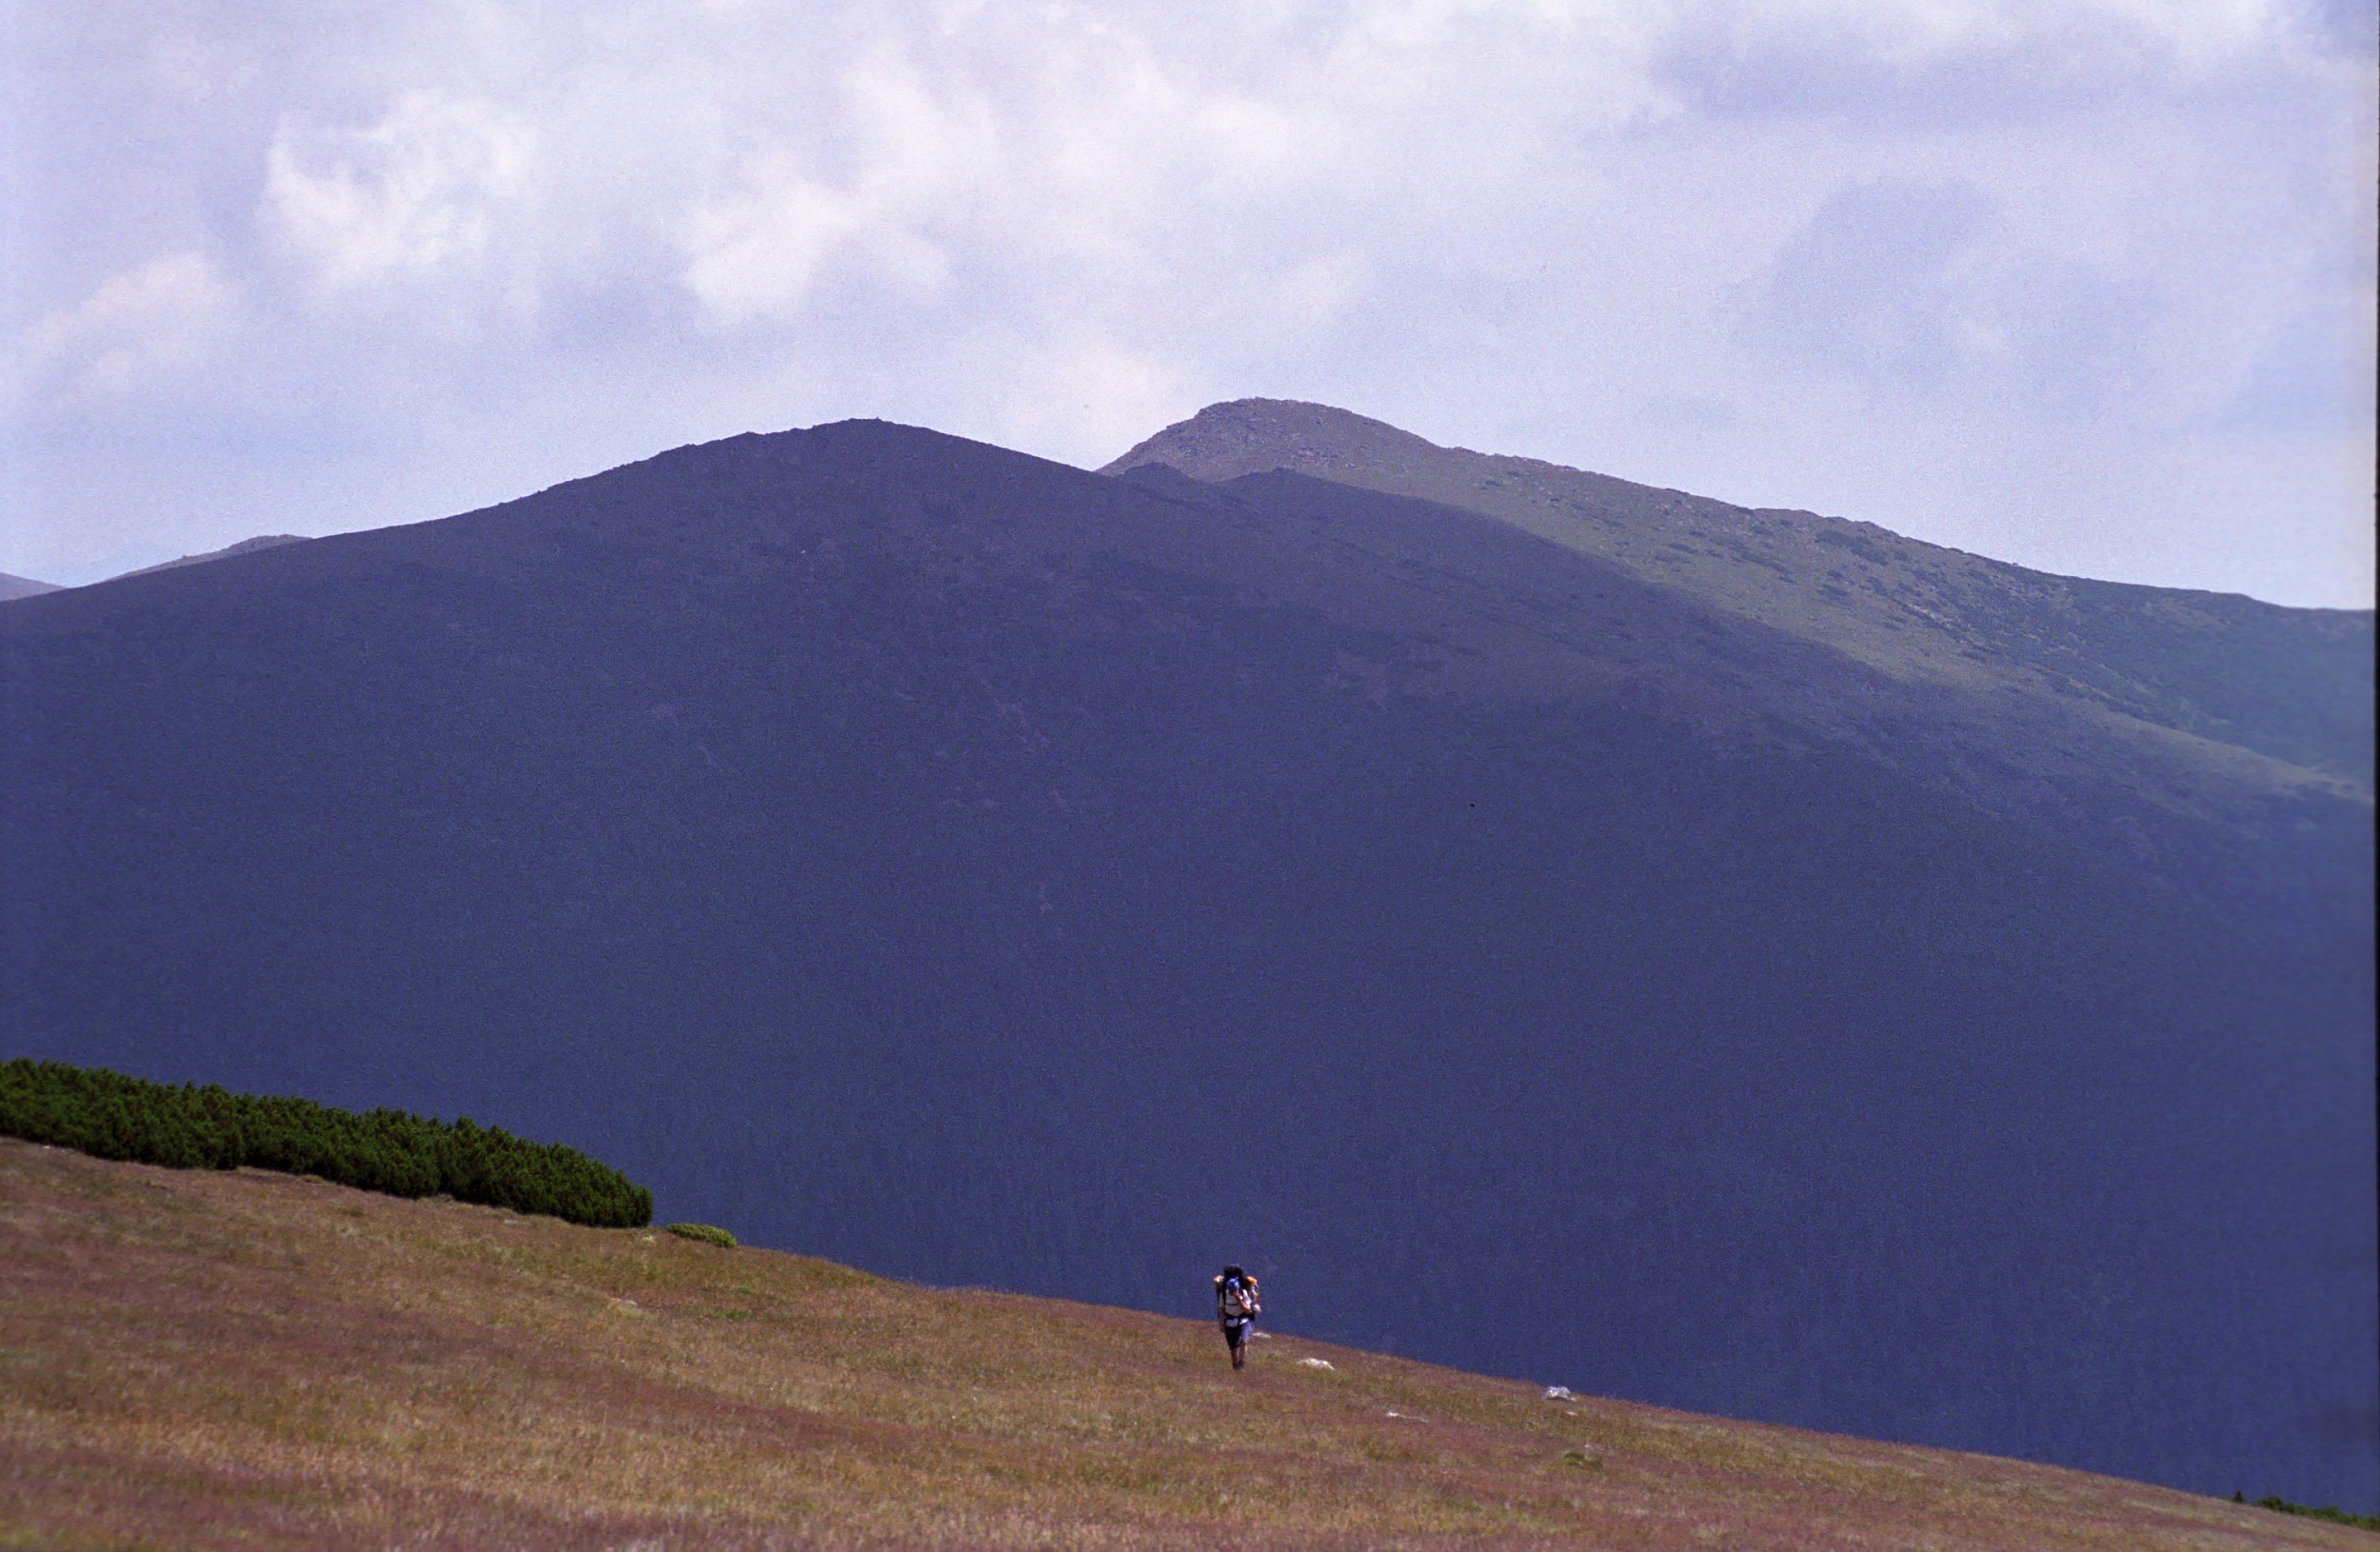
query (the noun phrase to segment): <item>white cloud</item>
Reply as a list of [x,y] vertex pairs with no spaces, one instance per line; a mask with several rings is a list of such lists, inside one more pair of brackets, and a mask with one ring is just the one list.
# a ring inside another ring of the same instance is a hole
[[1892,181],[1852,186],[1829,196],[1800,233],[1783,247],[1744,322],[1747,339],[1802,367],[1856,384],[1873,398],[1906,397],[1920,405],[1988,399],[2010,420],[2034,424],[2099,420],[2115,426],[2172,427],[2221,399],[2223,385],[2202,381],[2207,352],[2176,340],[2183,310],[2155,277],[2095,259],[2056,256],[2023,238],[1998,204],[1962,179],[1941,184]]
[[716,321],[734,327],[763,316],[787,316],[803,302],[822,265],[836,249],[867,227],[871,213],[863,201],[803,177],[784,158],[753,170],[751,188],[726,202],[695,209],[684,242],[691,254],[684,281]]
[[972,199],[1000,177],[1002,127],[983,102],[963,90],[937,94],[900,45],[883,40],[843,72],[833,90],[843,131],[819,148],[820,159],[843,163],[847,181],[841,186],[806,171],[790,143],[809,139],[798,126],[779,126],[782,140],[749,161],[736,188],[698,200],[683,219],[679,243],[687,259],[681,278],[713,323],[731,327],[764,320],[783,322],[798,316],[821,274],[842,254],[859,257],[897,303],[924,304],[941,295],[952,276],[952,254],[927,229],[964,226]]
[[72,307],[51,313],[24,333],[10,365],[9,401],[20,407],[31,402],[89,408],[187,377],[228,329],[238,307],[238,294],[204,253],[185,252],[161,256],[131,270],[109,278]]
[[[959,0],[823,6],[747,0],[666,9],[594,0],[562,12],[507,0],[327,12],[294,6],[179,13],[169,46],[134,0],[92,0],[53,30],[80,48],[25,65],[52,82],[25,144],[109,147],[129,178],[187,176],[139,149],[199,129],[227,159],[179,219],[72,273],[70,232],[139,227],[107,175],[73,182],[48,224],[62,279],[18,328],[70,314],[137,254],[208,252],[228,293],[191,425],[244,425],[243,446],[353,448],[338,489],[412,492],[353,519],[424,517],[697,437],[865,412],[922,422],[1093,465],[1204,400],[1258,393],[1335,399],[1443,439],[1541,455],[1747,501],[1818,506],[2028,561],[2300,598],[2341,597],[2336,567],[2217,536],[2308,522],[2297,508],[2330,488],[2202,474],[2369,459],[2370,249],[2374,75],[2326,0],[1059,0],[1024,7]],[[138,515],[15,429],[51,507],[95,527]],[[131,62],[124,77],[74,75],[113,37]],[[57,347],[44,357],[54,387],[100,359]],[[2325,507],[2334,531],[2368,533],[2367,507]],[[2062,488],[2088,489],[2106,532],[2090,534]],[[269,491],[287,462],[229,483]]]
[[284,114],[266,155],[264,216],[289,249],[307,264],[320,291],[336,294],[393,279],[480,268],[506,206],[517,206],[530,195],[539,136],[526,118],[487,102],[418,90],[402,94],[384,119],[364,129],[316,129],[295,113]]
[[1842,372],[1879,389],[1941,387],[1964,364],[2007,353],[2007,337],[1981,315],[1971,274],[1962,274],[1993,219],[1993,202],[1964,179],[1941,183],[1895,180],[1850,186],[1828,196],[1799,233],[1780,250],[1749,326],[1757,340],[1819,368]]
[[1715,28],[1746,50],[1793,36],[1819,39],[1853,55],[1902,69],[1917,68],[1944,59],[2054,50],[2069,68],[2083,71],[2138,69],[2145,61],[2204,69],[2267,43],[2289,24],[2290,12],[2271,0],[1737,0],[1733,4],[1679,8],[1692,28]]

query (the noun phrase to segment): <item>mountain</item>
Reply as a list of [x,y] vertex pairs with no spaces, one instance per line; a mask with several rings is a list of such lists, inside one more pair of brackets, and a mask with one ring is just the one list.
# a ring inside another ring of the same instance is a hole
[[[1162,464],[1207,482],[1283,469],[1355,487],[1421,498],[1489,515],[1710,607],[1824,646],[1905,686],[1934,692],[1941,711],[2006,746],[2026,775],[2054,784],[2121,773],[2166,807],[2207,813],[2300,790],[2330,790],[2370,803],[2373,772],[2373,617],[2371,612],[2285,608],[2236,596],[2061,578],[1913,540],[1876,527],[1800,511],[1751,509],[1529,459],[1443,448],[1385,424],[1325,406],[1246,399],[1214,406],[1140,444],[1103,472]],[[1854,714],[1829,729],[1889,760],[1901,728],[1860,729]]]
[[[2357,1507],[2376,1498],[2370,803],[2318,732],[2354,718],[2263,647],[2357,624],[2292,612],[2208,641],[2204,674],[2073,661],[2074,683],[2124,680],[2133,711],[1989,715],[1991,701],[1487,514],[1291,471],[1203,482],[1172,468],[1104,477],[918,429],[858,422],[687,448],[491,509],[24,599],[0,613],[0,1043],[19,1053],[358,1106],[470,1115],[584,1147],[655,1187],[661,1210],[889,1275],[1198,1315],[1211,1270],[1235,1259],[1263,1274],[1290,1333],[1693,1410],[2030,1458],[2213,1492],[2243,1484]],[[2229,723],[2311,741],[2291,759],[2168,725],[2219,712],[2232,684],[2312,710]]]
[[308,542],[306,536],[288,534],[256,536],[212,551],[189,555],[121,574],[125,576],[137,576],[178,567],[206,564],[281,546]]
[[23,1546],[787,1547],[1424,1548],[1869,1544],[1978,1552],[2369,1547],[2370,1533],[2234,1502],[2037,1465],[1712,1419],[1537,1388],[1288,1337],[1256,1341],[1247,1371],[1228,1369],[1213,1323],[975,1290],[924,1289],[803,1256],[707,1246],[657,1231],[600,1231],[450,1203],[399,1201],[286,1177],[145,1169],[0,1139],[0,1242],[13,1296],[0,1304],[11,1424],[0,1441],[0,1537]]
[[[190,555],[120,574],[124,576],[139,576],[160,571],[209,563],[286,545],[307,542],[304,536],[280,534],[256,536],[212,551]],[[0,574],[0,603],[62,590],[54,585]]]

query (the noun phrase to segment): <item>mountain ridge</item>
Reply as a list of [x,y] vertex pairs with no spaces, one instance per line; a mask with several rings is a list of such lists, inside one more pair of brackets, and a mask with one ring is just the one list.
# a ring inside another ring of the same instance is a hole
[[[310,542],[306,536],[291,534],[258,535],[211,551],[188,555],[117,574],[103,581],[111,582],[193,566],[208,564],[287,545]],[[55,585],[0,574],[0,603],[70,589]]]
[[[2370,698],[2359,710],[2351,690],[2371,677],[2371,611],[2291,609],[2237,596],[2060,577],[1906,538],[1874,525],[1783,509],[1748,508],[1532,459],[1439,448],[1411,433],[1327,405],[1244,399],[1214,405],[1145,440],[1101,469],[1113,475],[1156,461],[1213,482],[1278,468],[1477,510],[1730,610],[1829,645],[1898,678],[1930,682],[1962,693],[2048,699],[2094,709],[2110,733],[2128,724],[2237,746],[2328,779],[2342,795],[2371,799]],[[2271,653],[2319,654],[2328,707],[2302,706],[2280,720],[2258,683],[2229,684],[2209,652],[2246,641]],[[2249,791],[2279,792],[2309,779],[2233,761],[2220,776]],[[2154,657],[2179,658],[2195,679],[2179,682]],[[2203,753],[2181,746],[2169,763],[2204,766]]]
[[[2272,799],[2262,827],[2211,822],[2095,775],[2048,806],[2015,788],[2031,770],[1930,713],[1923,686],[1476,512],[1301,476],[1105,478],[936,432],[846,422],[680,449],[483,511],[97,585],[0,609],[0,1038],[26,1056],[428,1114],[503,1114],[526,1135],[570,1136],[655,1187],[664,1211],[922,1283],[988,1284],[1171,1312],[1225,1259],[1295,1285],[1314,1336],[1675,1405],[2056,1461],[2216,1491],[2248,1482],[2310,1502],[2368,1500],[2370,1268],[2370,809],[2324,794]],[[1221,1136],[1255,1164],[1226,1189],[1200,1165]],[[1467,1274],[1421,1317],[1405,1291],[1450,1264]]]
[[119,574],[107,580],[119,580],[123,577],[142,575],[191,566],[208,564],[287,545],[310,542],[307,536],[293,534],[269,534],[254,536],[210,551],[191,554]]

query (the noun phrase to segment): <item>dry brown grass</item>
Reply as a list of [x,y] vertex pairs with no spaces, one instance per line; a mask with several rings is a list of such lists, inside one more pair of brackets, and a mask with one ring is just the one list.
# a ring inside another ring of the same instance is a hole
[[0,1139],[0,1547],[677,1547],[1398,1548],[1478,1547],[2013,1549],[2374,1547],[2370,1534],[2141,1485],[2029,1464],[1724,1422],[1608,1401],[1546,1402],[1533,1387],[1279,1337],[1234,1375],[1210,1327],[1135,1312],[897,1283],[796,1255],[716,1248],[652,1230],[599,1231],[473,1206],[396,1201],[284,1176],[152,1170]]

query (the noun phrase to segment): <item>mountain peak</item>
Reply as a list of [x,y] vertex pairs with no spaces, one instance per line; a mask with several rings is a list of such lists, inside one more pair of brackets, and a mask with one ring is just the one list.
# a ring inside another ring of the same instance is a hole
[[1332,405],[1311,405],[1303,400],[1224,400],[1173,424],[1099,471],[1119,474],[1144,464],[1170,464],[1196,478],[1228,478],[1283,468],[1315,474],[1352,462],[1404,462],[1443,450],[1408,430]]
[[1196,478],[1214,481],[1285,468],[1327,478],[1365,468],[1382,474],[1403,472],[1445,451],[1418,436],[1383,422],[1330,406],[1307,402],[1251,398],[1211,404],[1187,420],[1168,426],[1099,471],[1113,475],[1148,463],[1165,463]]

